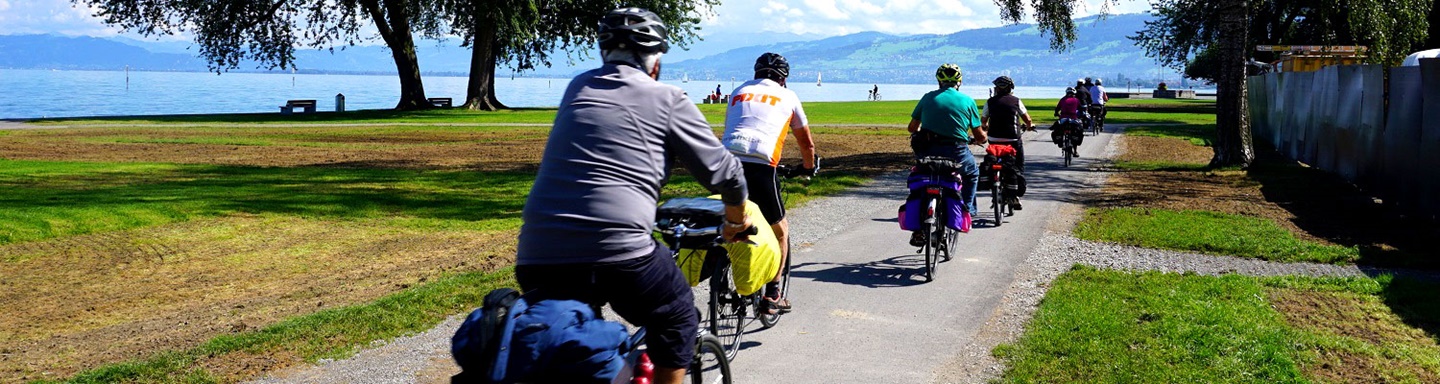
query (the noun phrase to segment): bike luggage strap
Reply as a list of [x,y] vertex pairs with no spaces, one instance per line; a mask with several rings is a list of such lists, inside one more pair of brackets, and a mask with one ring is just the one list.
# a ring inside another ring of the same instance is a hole
[[941,156],[927,156],[917,160],[917,165],[920,170],[926,170],[941,173],[958,173],[961,168],[961,164],[953,159]]

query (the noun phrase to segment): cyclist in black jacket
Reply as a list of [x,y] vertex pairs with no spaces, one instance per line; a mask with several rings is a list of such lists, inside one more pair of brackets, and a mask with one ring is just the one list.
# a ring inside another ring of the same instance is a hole
[[[981,115],[982,129],[988,136],[988,140],[992,143],[1010,145],[1016,149],[1016,162],[1014,170],[1020,190],[1024,190],[1025,181],[1023,176],[1024,164],[1024,150],[1022,136],[1023,131],[1034,129],[1033,122],[1021,99],[1013,95],[1014,83],[1009,76],[1000,76],[993,80],[995,96],[989,98]],[[1012,204],[1012,208],[1017,210],[1022,209],[1018,201]]]

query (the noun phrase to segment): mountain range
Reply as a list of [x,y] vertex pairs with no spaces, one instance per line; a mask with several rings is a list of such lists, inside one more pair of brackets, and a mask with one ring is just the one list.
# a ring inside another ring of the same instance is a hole
[[[1148,78],[1167,75],[1127,38],[1153,16],[1142,13],[1077,19],[1078,39],[1070,50],[1061,54],[1050,50],[1048,37],[1041,36],[1036,26],[1027,24],[967,30],[945,35],[894,35],[871,31],[827,38],[790,34],[759,34],[714,36],[690,43],[688,49],[674,49],[665,57],[664,76],[676,79],[721,80],[750,78],[754,58],[765,52],[783,53],[792,63],[791,81],[812,81],[823,75],[824,81],[855,83],[931,83],[934,69],[944,62],[960,64],[970,82],[1008,73],[1020,85],[1060,85],[1083,76]],[[0,68],[106,70],[185,71],[207,71],[206,62],[195,55],[198,49],[187,41],[149,41],[123,37],[98,38],[48,35],[0,35]],[[299,73],[395,74],[388,48],[373,45],[331,50],[300,49],[295,53]],[[417,41],[417,56],[422,69],[427,74],[464,75],[469,69],[470,51],[454,39]],[[599,64],[591,51],[569,56],[562,52],[552,55],[554,65],[512,75],[538,77],[568,77]],[[253,63],[243,63],[238,71],[266,71]],[[497,71],[502,77],[512,72],[503,68]]]

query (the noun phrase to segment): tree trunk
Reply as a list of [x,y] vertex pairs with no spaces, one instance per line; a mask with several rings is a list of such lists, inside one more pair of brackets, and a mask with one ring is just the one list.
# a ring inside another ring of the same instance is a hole
[[1221,0],[1226,3],[1221,7],[1222,17],[1218,30],[1220,63],[1217,84],[1217,114],[1216,118],[1217,140],[1214,146],[1215,154],[1210,164],[1213,167],[1237,166],[1248,167],[1254,159],[1253,139],[1249,123],[1245,63],[1248,51],[1247,47],[1249,22],[1249,5],[1247,0]]
[[472,110],[481,110],[492,111],[507,108],[496,99],[494,92],[494,83],[498,54],[495,44],[496,27],[493,22],[483,21],[478,21],[471,44],[472,50],[472,59],[467,88],[467,97],[463,107]]
[[361,0],[361,4],[375,22],[379,33],[391,51],[399,77],[401,88],[400,99],[395,108],[401,110],[427,109],[432,107],[425,95],[409,21],[409,16],[405,8],[407,0],[385,0],[382,10],[377,0]]

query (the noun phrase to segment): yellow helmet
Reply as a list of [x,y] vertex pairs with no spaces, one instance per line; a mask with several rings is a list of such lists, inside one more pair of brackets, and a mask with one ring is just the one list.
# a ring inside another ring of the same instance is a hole
[[963,77],[961,69],[958,65],[950,63],[940,65],[936,72],[936,80],[943,83],[960,83]]

